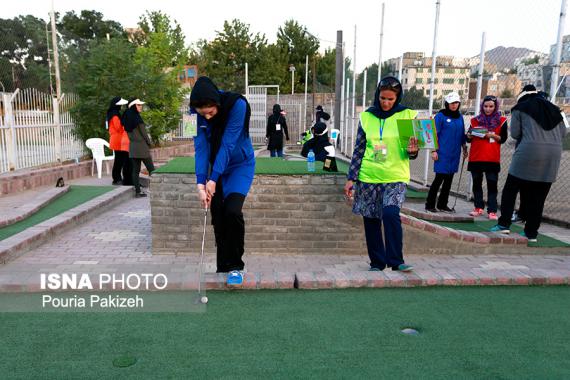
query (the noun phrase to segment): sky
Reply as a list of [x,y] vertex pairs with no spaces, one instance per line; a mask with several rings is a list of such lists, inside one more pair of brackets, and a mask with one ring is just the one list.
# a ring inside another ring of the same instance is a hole
[[[127,1],[93,0],[53,0],[55,10],[62,13],[73,10],[93,9],[103,13],[105,19],[111,19],[119,22],[125,27],[135,27],[141,15],[147,10],[160,10],[176,20],[181,25],[188,44],[204,39],[211,40],[216,36],[216,31],[222,30],[224,21],[236,18],[250,25],[250,32],[265,34],[270,43],[275,41],[278,28],[291,18],[306,26],[308,31],[320,39],[322,49],[334,47],[338,30],[342,30],[346,56],[354,57],[355,24],[356,26],[356,68],[359,72],[366,66],[378,62],[380,38],[382,3],[385,4],[383,51],[382,56],[383,60],[396,57],[407,51],[420,51],[431,57],[433,46],[436,0],[356,0],[340,2],[319,0],[257,1],[218,0],[214,2],[201,1],[147,0]],[[452,55],[462,57],[470,57],[480,54],[482,33],[486,32],[486,51],[498,46],[512,47],[523,47],[548,53],[550,45],[556,43],[562,0],[440,0],[439,26],[436,53],[440,55]],[[52,1],[48,0],[2,1],[0,18],[11,18],[21,15],[30,14],[47,20]],[[570,34],[570,18],[566,17],[564,25],[565,34]]]

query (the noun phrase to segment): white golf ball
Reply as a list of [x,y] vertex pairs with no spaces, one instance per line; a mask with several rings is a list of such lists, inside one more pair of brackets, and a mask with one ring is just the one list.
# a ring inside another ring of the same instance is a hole
[[207,304],[208,302],[208,297],[206,296],[202,296],[201,299],[201,303],[203,304]]

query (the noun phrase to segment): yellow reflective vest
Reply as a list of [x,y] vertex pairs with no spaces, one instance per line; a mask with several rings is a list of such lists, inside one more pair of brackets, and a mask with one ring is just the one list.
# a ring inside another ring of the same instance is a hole
[[360,119],[361,125],[366,135],[366,147],[358,177],[359,181],[367,183],[388,183],[401,182],[408,183],[410,179],[409,157],[405,146],[401,146],[399,138],[397,122],[398,119],[414,119],[417,115],[417,111],[406,109],[392,115],[388,119],[381,120],[371,113],[362,111]]

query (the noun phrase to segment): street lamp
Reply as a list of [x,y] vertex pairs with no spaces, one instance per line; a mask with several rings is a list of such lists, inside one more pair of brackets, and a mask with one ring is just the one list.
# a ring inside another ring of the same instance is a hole
[[291,93],[293,96],[294,92],[294,75],[295,69],[294,65],[291,64],[289,67],[289,71],[291,72],[292,78],[292,91]]

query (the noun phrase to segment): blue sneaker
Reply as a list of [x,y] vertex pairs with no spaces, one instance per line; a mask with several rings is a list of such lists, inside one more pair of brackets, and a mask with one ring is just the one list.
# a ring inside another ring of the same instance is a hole
[[494,232],[502,234],[510,234],[510,229],[507,227],[502,226],[497,224],[489,230],[492,232]]
[[411,265],[407,264],[401,264],[396,267],[392,267],[393,272],[394,271],[409,272],[413,270],[415,268]]
[[229,271],[227,278],[227,286],[233,287],[242,286],[243,284],[243,275],[241,271],[235,270],[230,272]]
[[528,238],[525,233],[524,231],[523,231],[519,233],[520,236],[525,237],[527,238],[528,242],[537,242],[537,238]]

